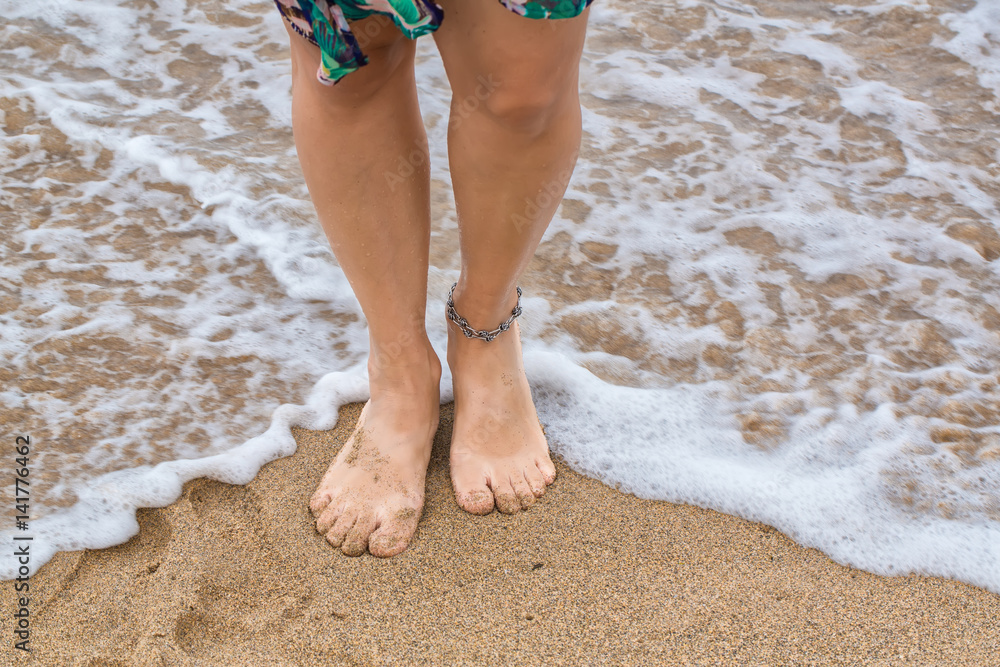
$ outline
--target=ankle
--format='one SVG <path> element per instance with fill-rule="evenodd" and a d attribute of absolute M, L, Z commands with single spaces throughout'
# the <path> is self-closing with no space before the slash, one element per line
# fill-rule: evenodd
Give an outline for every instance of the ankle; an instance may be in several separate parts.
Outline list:
<path fill-rule="evenodd" d="M 371 384 L 395 385 L 404 390 L 421 388 L 429 382 L 439 382 L 441 373 L 440 363 L 426 335 L 412 337 L 405 341 L 395 341 L 391 343 L 380 345 L 372 341 L 368 365 L 369 376 Z"/>
<path fill-rule="evenodd" d="M 519 295 L 516 287 L 510 289 L 502 288 L 498 290 L 471 290 L 460 281 L 451 293 L 455 311 L 460 317 L 465 319 L 469 326 L 473 329 L 491 331 L 508 319 L 519 302 Z M 449 328 L 462 335 L 459 327 L 455 322 L 449 321 Z"/>

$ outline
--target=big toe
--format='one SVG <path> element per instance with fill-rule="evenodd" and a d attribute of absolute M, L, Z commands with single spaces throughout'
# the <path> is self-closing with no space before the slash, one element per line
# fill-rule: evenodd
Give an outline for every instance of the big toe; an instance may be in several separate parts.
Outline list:
<path fill-rule="evenodd" d="M 420 512 L 411 508 L 399 509 L 377 529 L 371 535 L 368 542 L 368 550 L 373 556 L 385 558 L 397 555 L 406 549 L 415 533 L 419 520 Z"/>

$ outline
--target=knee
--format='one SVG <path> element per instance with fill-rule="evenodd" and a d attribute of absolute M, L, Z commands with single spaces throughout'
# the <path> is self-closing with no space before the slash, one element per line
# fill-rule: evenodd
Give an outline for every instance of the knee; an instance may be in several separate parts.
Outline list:
<path fill-rule="evenodd" d="M 492 75 L 479 75 L 476 81 L 476 86 L 460 100 L 452 102 L 458 106 L 452 110 L 462 118 L 478 112 L 486 116 L 491 122 L 518 133 L 534 137 L 545 132 L 564 110 L 579 104 L 575 82 L 545 81 L 535 77 L 528 77 L 525 81 L 509 74 L 502 79 Z"/>

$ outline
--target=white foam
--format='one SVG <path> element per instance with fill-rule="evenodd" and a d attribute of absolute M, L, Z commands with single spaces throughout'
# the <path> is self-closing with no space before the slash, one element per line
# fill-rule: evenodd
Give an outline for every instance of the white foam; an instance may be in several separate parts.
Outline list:
<path fill-rule="evenodd" d="M 665 389 L 640 389 L 610 386 L 551 351 L 528 353 L 525 363 L 536 379 L 536 398 L 541 417 L 552 437 L 553 448 L 576 468 L 637 496 L 699 505 L 773 525 L 800 543 L 821 549 L 839 562 L 885 574 L 929 571 L 996 591 L 1000 585 L 1000 524 L 973 515 L 960 522 L 933 516 L 907 515 L 888 505 L 881 471 L 904 459 L 907 443 L 920 435 L 920 426 L 897 420 L 888 404 L 864 416 L 842 405 L 834 423 L 823 425 L 832 412 L 822 407 L 803 417 L 789 435 L 792 445 L 774 454 L 748 452 L 723 397 L 724 388 L 711 384 L 679 385 Z"/>
<path fill-rule="evenodd" d="M 107 548 L 126 541 L 139 531 L 134 512 L 141 507 L 163 507 L 175 501 L 180 495 L 183 483 L 193 479 L 204 477 L 231 484 L 248 484 L 264 464 L 295 453 L 296 445 L 290 431 L 292 426 L 321 430 L 333 428 L 337 420 L 337 406 L 352 402 L 368 400 L 367 378 L 358 368 L 353 372 L 328 374 L 318 381 L 305 406 L 283 405 L 274 411 L 269 429 L 240 445 L 216 455 L 201 458 L 169 461 L 157 465 L 123 469 L 93 479 L 80 489 L 79 500 L 70 508 L 31 522 L 31 562 L 28 574 L 32 574 L 58 551 Z M 8 553 L 14 553 L 15 532 L 0 533 L 0 543 Z M 16 563 L 10 558 L 0 573 L 5 579 L 17 576 Z"/>

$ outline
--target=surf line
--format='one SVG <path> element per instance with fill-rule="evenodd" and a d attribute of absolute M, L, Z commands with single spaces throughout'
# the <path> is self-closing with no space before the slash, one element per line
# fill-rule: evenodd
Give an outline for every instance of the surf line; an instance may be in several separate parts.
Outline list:
<path fill-rule="evenodd" d="M 33 537 L 29 535 L 17 535 L 12 538 L 17 541 L 13 555 L 17 558 L 19 564 L 17 577 L 14 584 L 15 592 L 23 594 L 16 600 L 15 624 L 13 629 L 15 649 L 30 652 L 30 611 L 29 607 L 30 599 L 28 595 L 30 591 L 30 547 Z M 16 454 L 14 471 L 15 503 L 15 527 L 22 532 L 29 529 L 30 443 L 30 436 L 18 436 L 15 440 L 14 450 Z"/>

